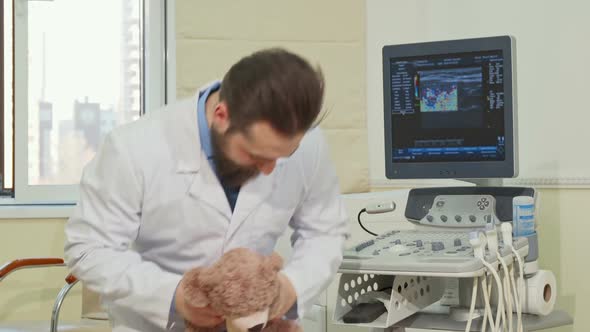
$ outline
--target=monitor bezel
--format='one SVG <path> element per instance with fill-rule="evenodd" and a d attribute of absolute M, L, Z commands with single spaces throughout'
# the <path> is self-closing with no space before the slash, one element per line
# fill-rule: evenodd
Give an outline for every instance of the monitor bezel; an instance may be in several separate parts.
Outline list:
<path fill-rule="evenodd" d="M 517 139 L 516 94 L 515 40 L 513 36 L 495 36 L 478 38 L 438 41 L 384 46 L 382 50 L 383 68 L 384 132 L 385 146 L 385 170 L 387 179 L 462 179 L 499 178 L 509 178 L 518 176 Z M 392 156 L 392 140 L 390 58 L 396 58 L 434 55 L 501 50 L 504 58 L 504 103 L 505 153 L 505 160 L 501 161 L 440 162 L 394 162 Z"/>

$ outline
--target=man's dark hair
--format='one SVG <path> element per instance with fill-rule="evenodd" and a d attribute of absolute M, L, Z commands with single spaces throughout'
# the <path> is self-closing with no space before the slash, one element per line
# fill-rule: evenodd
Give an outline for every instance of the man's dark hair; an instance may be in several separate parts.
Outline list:
<path fill-rule="evenodd" d="M 307 131 L 315 122 L 322 107 L 324 92 L 324 78 L 320 69 L 314 70 L 307 61 L 297 55 L 282 49 L 273 48 L 259 51 L 243 58 L 231 67 L 224 77 L 220 89 L 220 100 L 227 103 L 230 121 L 230 131 L 243 131 L 256 121 L 267 121 L 275 130 L 286 136 L 290 136 Z"/>

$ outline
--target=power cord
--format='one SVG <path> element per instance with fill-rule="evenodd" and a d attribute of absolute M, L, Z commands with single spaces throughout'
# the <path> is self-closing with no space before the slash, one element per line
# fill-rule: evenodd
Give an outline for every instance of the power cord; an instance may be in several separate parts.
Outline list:
<path fill-rule="evenodd" d="M 465 330 L 465 332 L 470 332 L 473 319 L 474 312 L 477 299 L 478 285 L 478 277 L 474 277 L 473 280 L 472 293 L 472 297 L 471 301 L 469 314 L 468 319 Z"/>
<path fill-rule="evenodd" d="M 485 249 L 487 245 L 487 239 L 484 233 L 475 231 L 469 234 L 469 241 L 474 251 L 474 257 L 479 258 L 483 265 L 487 268 L 488 272 L 492 274 L 498 288 L 498 302 L 500 307 L 498 309 L 501 309 L 503 302 L 503 298 L 501 281 L 494 267 L 485 260 Z M 481 331 L 485 332 L 487 326 L 488 320 L 491 327 L 492 332 L 498 332 L 501 316 L 497 315 L 495 322 L 493 318 L 490 302 L 490 295 L 487 283 L 487 275 L 484 271 L 484 276 L 481 276 L 482 290 L 484 298 L 484 303 L 485 307 Z"/>
<path fill-rule="evenodd" d="M 505 245 L 510 248 L 518 264 L 519 273 L 518 284 L 515 282 L 514 277 L 513 268 L 514 270 L 514 264 L 511 264 L 511 268 L 509 270 L 510 277 L 510 281 L 512 288 L 516 310 L 517 316 L 517 332 L 523 332 L 522 313 L 522 302 L 525 295 L 524 284 L 524 267 L 523 262 L 518 252 L 513 245 L 512 228 L 512 224 L 509 222 L 505 222 L 501 224 L 501 229 Z"/>
<path fill-rule="evenodd" d="M 374 236 L 378 236 L 379 235 L 375 233 L 370 231 L 364 227 L 360 218 L 361 214 L 365 212 L 366 212 L 366 208 L 363 208 L 358 214 L 357 219 L 360 226 L 360 227 L 368 233 Z"/>

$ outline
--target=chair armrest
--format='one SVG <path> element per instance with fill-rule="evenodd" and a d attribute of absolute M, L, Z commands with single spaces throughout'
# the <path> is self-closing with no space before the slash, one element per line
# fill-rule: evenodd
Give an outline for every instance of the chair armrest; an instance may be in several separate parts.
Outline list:
<path fill-rule="evenodd" d="M 4 279 L 8 275 L 13 272 L 20 269 L 33 268 L 53 266 L 65 266 L 64 260 L 60 258 L 30 258 L 28 259 L 17 259 L 0 266 L 0 281 Z"/>
<path fill-rule="evenodd" d="M 68 274 L 65 279 L 66 283 L 69 284 L 73 284 L 77 282 L 78 280 L 74 275 L 70 274 Z"/>
<path fill-rule="evenodd" d="M 54 304 L 52 312 L 51 321 L 50 332 L 58 332 L 58 326 L 59 316 L 62 304 L 70 290 L 74 287 L 78 280 L 74 275 L 70 274 L 65 278 L 66 284 L 62 288 L 59 293 Z"/>
<path fill-rule="evenodd" d="M 32 258 L 28 259 L 18 259 L 0 266 L 0 281 L 4 279 L 9 274 L 19 269 L 44 267 L 53 266 L 65 266 L 64 260 L 60 258 Z M 65 279 L 66 283 L 62 288 L 57 297 L 52 311 L 50 331 L 54 332 L 58 331 L 58 323 L 60 310 L 65 297 L 78 281 L 78 280 L 73 274 L 68 274 Z"/>

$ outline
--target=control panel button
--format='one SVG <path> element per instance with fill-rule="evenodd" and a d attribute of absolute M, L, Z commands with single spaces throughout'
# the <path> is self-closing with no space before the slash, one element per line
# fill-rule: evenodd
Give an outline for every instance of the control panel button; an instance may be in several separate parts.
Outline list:
<path fill-rule="evenodd" d="M 477 219 L 475 215 L 471 215 L 470 214 L 469 219 L 472 223 L 476 222 Z"/>
<path fill-rule="evenodd" d="M 437 251 L 444 250 L 444 243 L 442 242 L 433 242 L 432 245 L 432 251 Z"/>
<path fill-rule="evenodd" d="M 459 215 L 457 215 L 456 214 L 455 219 L 457 222 L 461 222 L 462 221 L 462 217 Z"/>
<path fill-rule="evenodd" d="M 446 215 L 441 215 L 440 218 L 443 222 L 447 222 L 448 219 Z"/>
<path fill-rule="evenodd" d="M 434 218 L 432 215 L 427 215 L 426 219 L 430 222 L 433 222 Z"/>
<path fill-rule="evenodd" d="M 400 244 L 396 245 L 395 245 L 389 250 L 396 252 L 405 251 L 409 249 L 405 246 Z"/>
<path fill-rule="evenodd" d="M 371 240 L 364 242 L 356 246 L 355 249 L 358 252 L 374 244 L 375 242 L 374 240 Z"/>
<path fill-rule="evenodd" d="M 482 211 L 483 209 L 484 211 L 485 207 L 483 203 L 482 202 L 478 202 L 477 205 L 478 205 L 478 209 Z"/>
<path fill-rule="evenodd" d="M 462 240 L 458 238 L 454 240 L 454 246 L 456 247 L 460 247 L 462 245 L 461 241 Z"/>
<path fill-rule="evenodd" d="M 423 241 L 421 240 L 416 240 L 415 242 L 417 247 L 423 247 Z"/>

